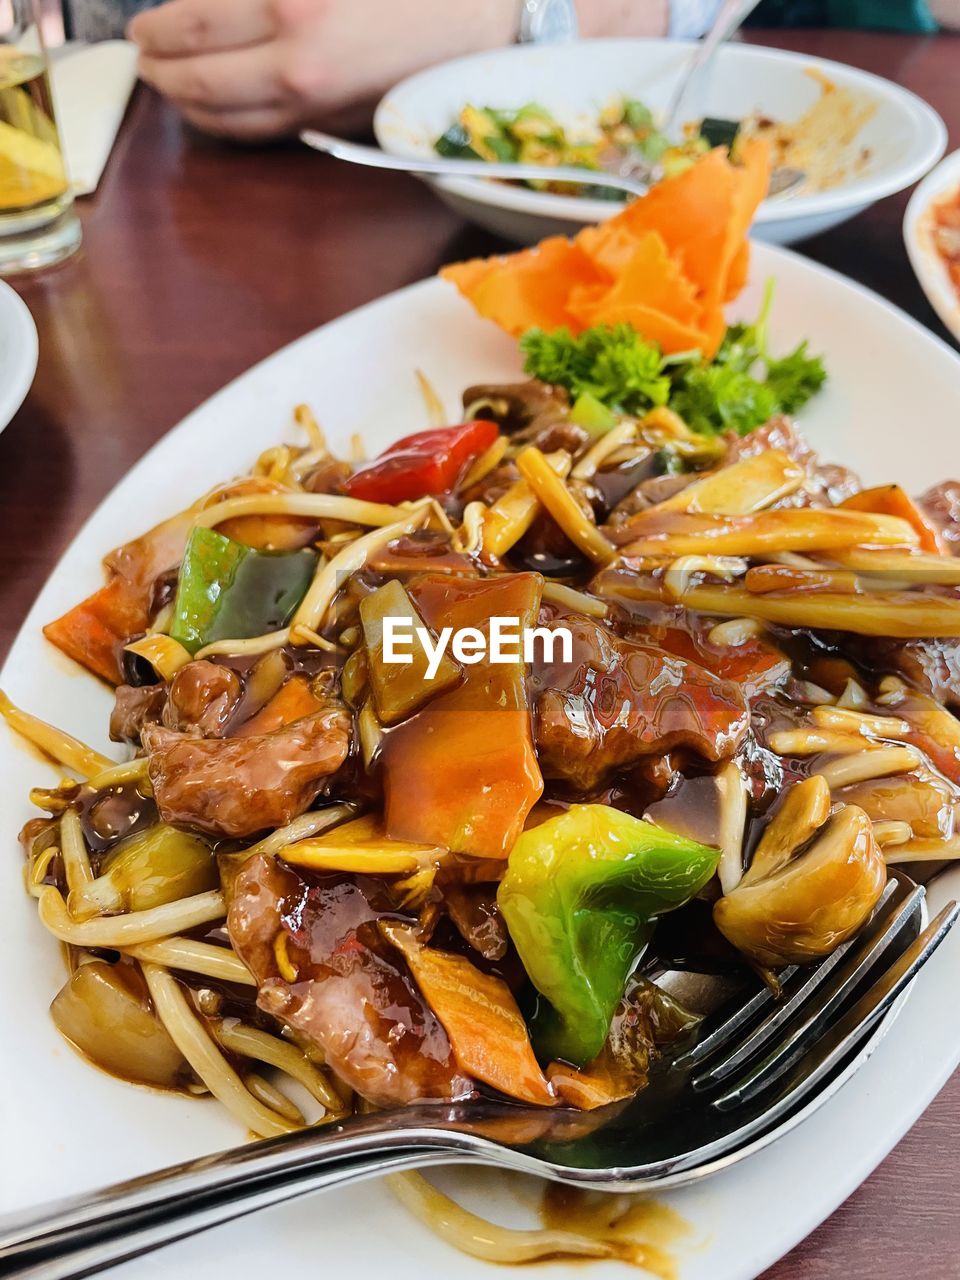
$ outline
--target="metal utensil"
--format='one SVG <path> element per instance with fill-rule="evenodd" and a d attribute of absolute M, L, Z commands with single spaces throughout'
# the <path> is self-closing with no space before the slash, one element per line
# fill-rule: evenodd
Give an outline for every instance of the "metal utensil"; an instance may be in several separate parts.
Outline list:
<path fill-rule="evenodd" d="M 629 195 L 640 196 L 649 191 L 650 181 L 612 172 L 587 170 L 581 167 L 564 165 L 550 166 L 540 164 L 396 155 L 371 146 L 354 143 L 317 130 L 308 129 L 300 132 L 300 139 L 309 147 L 349 162 L 376 168 L 437 176 L 500 178 L 511 180 L 545 180 L 556 182 L 586 183 L 623 192 Z"/>
<path fill-rule="evenodd" d="M 441 177 L 472 177 L 576 183 L 613 189 L 634 197 L 648 193 L 653 180 L 646 169 L 640 174 L 589 170 L 574 166 L 492 161 L 397 155 L 372 146 L 354 143 L 319 130 L 307 129 L 300 133 L 300 140 L 313 149 L 351 163 L 387 170 Z M 807 177 L 802 170 L 784 167 L 773 171 L 767 199 L 782 198 L 792 193 Z"/>
<path fill-rule="evenodd" d="M 705 82 L 719 48 L 732 37 L 757 5 L 760 0 L 723 0 L 713 24 L 699 42 L 670 97 L 666 111 L 660 121 L 660 132 L 672 143 L 682 142 L 684 122 L 699 115 L 697 97 Z M 652 184 L 663 176 L 662 165 L 645 158 L 641 152 L 634 151 L 627 154 L 620 168 L 622 175 Z M 781 196 L 793 187 L 779 178 L 775 190 L 770 193 Z"/>
<path fill-rule="evenodd" d="M 711 27 L 699 42 L 693 55 L 672 94 L 660 126 L 663 133 L 671 140 L 678 140 L 678 131 L 686 118 L 691 118 L 691 104 L 702 84 L 720 46 L 731 38 L 758 4 L 760 0 L 724 0 Z"/>
<path fill-rule="evenodd" d="M 764 987 L 737 998 L 733 1011 L 717 1012 L 702 1026 L 696 1044 L 654 1068 L 649 1085 L 632 1102 L 589 1113 L 531 1108 L 490 1101 L 452 1105 L 421 1105 L 361 1117 L 244 1146 L 0 1221 L 0 1275 L 23 1280 L 62 1280 L 87 1275 L 193 1233 L 297 1196 L 365 1177 L 427 1165 L 470 1162 L 507 1167 L 559 1181 L 617 1191 L 664 1187 L 722 1168 L 787 1131 L 850 1076 L 868 1054 L 863 1041 L 935 951 L 960 914 L 952 902 L 921 932 L 924 890 L 896 872 L 866 928 L 817 966 L 785 970 L 779 1001 Z"/>

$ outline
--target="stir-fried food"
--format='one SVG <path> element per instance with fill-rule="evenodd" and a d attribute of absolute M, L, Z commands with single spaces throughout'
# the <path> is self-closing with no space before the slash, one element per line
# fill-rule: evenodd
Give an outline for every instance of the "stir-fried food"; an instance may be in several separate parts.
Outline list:
<path fill-rule="evenodd" d="M 660 404 L 631 415 L 608 403 L 593 429 L 582 429 L 582 392 L 537 381 L 467 390 L 462 423 L 408 436 L 370 461 L 352 465 L 333 458 L 308 412 L 297 411 L 311 442 L 268 449 L 252 470 L 107 557 L 107 585 L 45 629 L 49 640 L 116 689 L 110 735 L 133 751 L 120 765 L 2 699 L 3 716 L 75 777 L 31 794 L 42 814 L 23 829 L 27 885 L 47 929 L 68 946 L 73 972 L 52 1006 L 58 1028 L 91 1059 L 127 1079 L 217 1097 L 252 1131 L 271 1135 L 310 1120 L 280 1086 L 296 1079 L 328 1119 L 357 1107 L 471 1099 L 487 1090 L 535 1106 L 601 1107 L 643 1089 L 650 1063 L 696 1022 L 656 986 L 677 935 L 691 937 L 685 965 L 770 970 L 823 957 L 863 926 L 881 895 L 890 861 L 936 865 L 960 854 L 960 564 L 955 483 L 913 500 L 896 485 L 864 489 L 850 472 L 823 464 L 784 417 L 751 433 L 698 433 Z"/>

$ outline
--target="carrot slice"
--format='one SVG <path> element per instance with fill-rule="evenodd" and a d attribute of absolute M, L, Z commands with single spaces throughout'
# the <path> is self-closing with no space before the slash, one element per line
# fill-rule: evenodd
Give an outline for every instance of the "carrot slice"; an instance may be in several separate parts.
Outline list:
<path fill-rule="evenodd" d="M 703 299 L 716 293 L 716 278 L 722 264 L 724 244 L 729 235 L 728 228 L 734 213 L 734 198 L 738 175 L 722 149 L 714 149 L 697 163 L 674 178 L 654 186 L 647 196 L 628 205 L 617 219 L 636 238 L 651 232 L 658 233 L 682 271 Z"/>
<path fill-rule="evenodd" d="M 701 311 L 695 288 L 681 271 L 677 261 L 670 256 L 662 236 L 653 231 L 635 240 L 629 258 L 623 262 L 614 279 L 599 293 L 596 286 L 574 286 L 570 292 L 569 308 L 576 316 L 576 298 L 593 298 L 592 309 L 596 318 L 591 318 L 588 323 L 607 323 L 605 312 L 622 307 L 641 306 L 663 313 L 680 323 L 695 324 Z"/>
<path fill-rule="evenodd" d="M 667 313 L 639 304 L 618 306 L 600 306 L 588 311 L 580 310 L 579 315 L 592 314 L 595 318 L 588 323 L 613 325 L 627 322 L 649 341 L 658 343 L 665 353 L 689 351 L 697 349 L 709 355 L 715 353 L 723 334 L 718 339 L 714 328 L 701 328 L 683 325 Z"/>
<path fill-rule="evenodd" d="M 770 172 L 770 152 L 767 144 L 759 139 L 748 139 L 739 148 L 736 168 L 737 182 L 733 197 L 733 211 L 726 228 L 726 238 L 715 290 L 707 295 L 706 303 L 714 308 L 713 323 L 722 319 L 721 306 L 737 294 L 731 292 L 731 277 L 739 257 L 744 250 L 749 251 L 748 233 L 754 216 L 768 189 Z M 738 270 L 744 272 L 743 264 L 738 264 Z"/>
<path fill-rule="evenodd" d="M 321 708 L 321 704 L 312 691 L 306 677 L 299 675 L 289 678 L 263 707 L 241 726 L 232 737 L 247 737 L 267 734 L 312 714 Z"/>
<path fill-rule="evenodd" d="M 509 988 L 501 979 L 481 972 L 467 958 L 420 945 L 412 928 L 382 922 L 381 928 L 387 939 L 401 951 L 420 989 L 447 1033 L 457 1062 L 467 1074 L 513 1098 L 539 1105 L 553 1105 L 555 1095 L 535 1058 L 526 1026 Z"/>
<path fill-rule="evenodd" d="M 745 286 L 748 278 L 750 259 L 750 250 L 749 241 L 744 240 L 731 261 L 727 276 L 726 288 L 724 302 L 729 302 L 736 298 Z"/>
<path fill-rule="evenodd" d="M 551 330 L 567 324 L 575 333 L 593 324 L 630 322 L 646 339 L 656 341 L 669 353 L 698 346 L 711 359 L 726 332 L 722 306 L 739 292 L 747 278 L 750 257 L 746 236 L 752 216 L 765 193 L 769 175 L 769 148 L 755 139 L 741 145 L 736 164 L 718 147 L 677 177 L 665 180 L 601 226 L 585 228 L 572 242 L 554 236 L 534 249 L 485 261 L 473 261 L 445 268 L 440 275 L 455 284 L 479 312 L 515 336 L 534 326 Z"/>
<path fill-rule="evenodd" d="M 488 264 L 474 262 L 442 268 L 441 276 L 457 285 L 481 314 L 494 321 L 509 333 L 518 336 L 531 327 L 555 328 L 570 323 L 565 303 L 573 283 L 588 284 L 603 279 L 581 249 L 574 243 L 562 237 L 551 237 L 535 247 L 510 256 L 493 260 Z"/>
<path fill-rule="evenodd" d="M 847 509 L 872 513 L 898 516 L 908 522 L 917 533 L 920 548 L 924 551 L 942 555 L 948 554 L 938 531 L 903 488 L 896 483 L 864 490 L 844 500 L 839 506 Z"/>
<path fill-rule="evenodd" d="M 121 652 L 124 645 L 148 627 L 150 591 L 115 575 L 108 583 L 60 618 L 46 625 L 42 630 L 47 639 L 70 657 L 107 682 L 116 685 L 122 683 Z"/>

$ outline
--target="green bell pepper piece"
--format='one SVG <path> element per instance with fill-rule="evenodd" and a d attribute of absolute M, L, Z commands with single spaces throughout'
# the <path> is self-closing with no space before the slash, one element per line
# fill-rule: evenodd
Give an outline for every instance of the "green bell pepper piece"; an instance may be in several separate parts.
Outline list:
<path fill-rule="evenodd" d="M 723 146 L 729 150 L 733 145 L 740 130 L 740 122 L 721 118 L 705 117 L 702 121 L 700 127 L 700 137 L 711 147 Z"/>
<path fill-rule="evenodd" d="M 256 636 L 281 629 L 289 621 L 313 579 L 318 555 L 309 549 L 286 552 L 263 552 L 228 538 L 210 528 L 195 528 L 190 536 L 180 568 L 170 635 L 192 653 L 215 640 Z"/>
<path fill-rule="evenodd" d="M 532 1026 L 538 1053 L 583 1065 L 600 1052 L 628 977 L 649 940 L 656 917 L 687 902 L 713 877 L 720 852 L 604 805 L 583 803 L 523 833 L 511 850 L 507 871 L 498 891 L 498 904 L 527 974 L 543 998 Z"/>
<path fill-rule="evenodd" d="M 623 117 L 626 124 L 633 130 L 648 129 L 654 128 L 655 123 L 652 111 L 646 104 L 641 101 L 633 99 L 626 99 L 623 105 Z"/>
<path fill-rule="evenodd" d="M 458 121 L 452 125 L 435 141 L 434 148 L 437 153 L 445 158 L 464 159 L 481 159 L 479 153 L 471 146 L 470 135 L 465 127 Z"/>
<path fill-rule="evenodd" d="M 617 425 L 618 416 L 589 391 L 581 391 L 571 408 L 570 421 L 588 431 L 591 435 L 599 437 Z"/>

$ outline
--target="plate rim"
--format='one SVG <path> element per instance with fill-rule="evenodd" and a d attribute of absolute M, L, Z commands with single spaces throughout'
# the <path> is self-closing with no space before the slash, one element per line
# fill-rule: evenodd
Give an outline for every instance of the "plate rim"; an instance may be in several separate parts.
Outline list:
<path fill-rule="evenodd" d="M 945 267 L 930 240 L 929 231 L 924 225 L 925 217 L 935 200 L 954 191 L 960 196 L 960 148 L 946 156 L 923 179 L 911 196 L 903 218 L 902 231 L 905 247 L 915 275 L 927 299 L 956 341 L 960 344 L 960 294 L 953 288 Z"/>
<path fill-rule="evenodd" d="M 948 131 L 940 114 L 916 93 L 887 78 L 837 60 L 769 46 L 736 42 L 725 45 L 718 56 L 788 63 L 792 66 L 814 67 L 852 78 L 903 109 L 927 138 L 926 147 L 913 149 L 909 157 L 854 188 L 844 183 L 832 190 L 778 201 L 763 201 L 758 209 L 754 225 L 770 225 L 796 220 L 856 211 L 909 187 L 930 171 L 942 157 L 948 144 Z M 472 202 L 537 217 L 588 224 L 614 216 L 619 207 L 607 202 L 510 187 L 480 178 L 440 177 L 429 182 Z M 427 154 L 420 145 L 392 146 L 386 114 L 398 109 L 392 100 L 394 95 L 444 69 L 491 60 L 523 59 L 545 51 L 545 45 L 515 45 L 466 55 L 429 66 L 397 82 L 380 100 L 374 113 L 374 130 L 379 146 L 394 155 L 411 156 Z M 698 42 L 652 38 L 602 37 L 577 41 L 584 45 L 605 47 L 644 46 L 692 51 Z"/>

